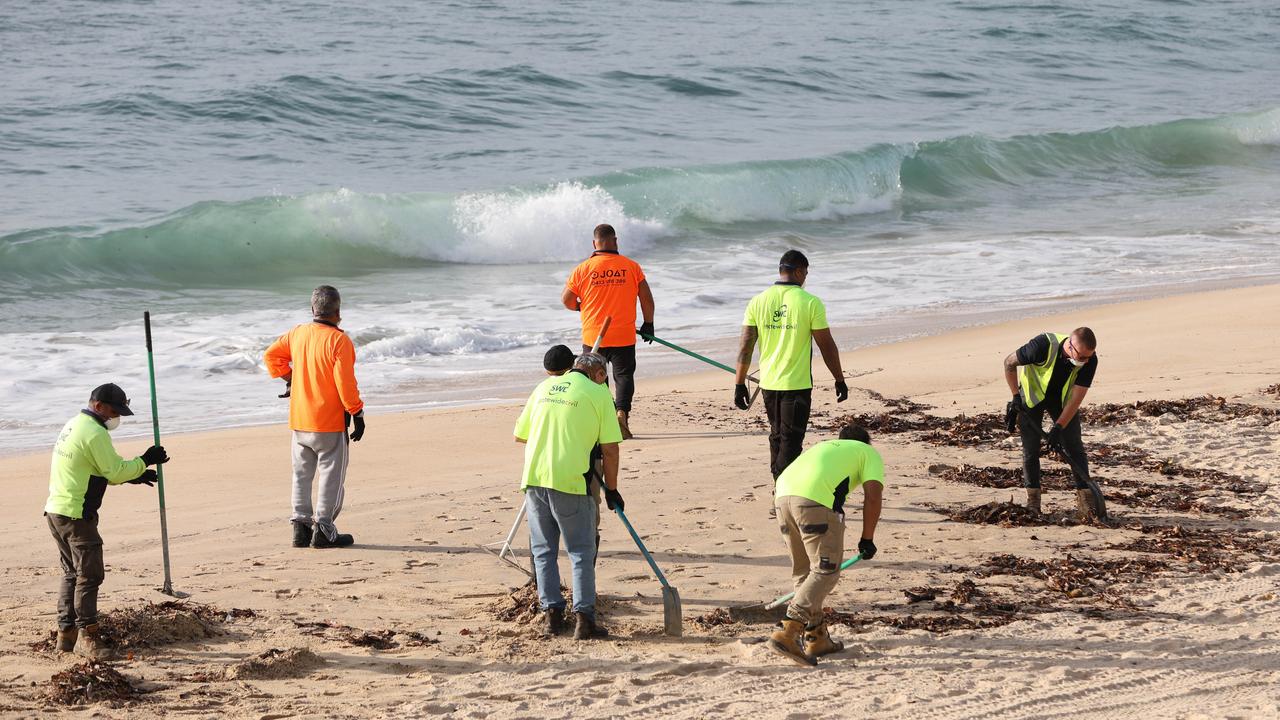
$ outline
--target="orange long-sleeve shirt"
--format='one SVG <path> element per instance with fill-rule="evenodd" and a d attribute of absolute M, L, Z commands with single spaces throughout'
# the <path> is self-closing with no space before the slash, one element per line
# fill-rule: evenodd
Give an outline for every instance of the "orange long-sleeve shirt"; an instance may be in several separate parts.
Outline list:
<path fill-rule="evenodd" d="M 276 378 L 291 374 L 290 426 L 293 430 L 311 432 L 338 432 L 346 430 L 344 412 L 354 414 L 363 409 L 354 370 L 355 358 L 354 344 L 346 334 L 335 326 L 316 321 L 297 326 L 276 340 L 265 352 L 264 361 L 271 377 Z"/>

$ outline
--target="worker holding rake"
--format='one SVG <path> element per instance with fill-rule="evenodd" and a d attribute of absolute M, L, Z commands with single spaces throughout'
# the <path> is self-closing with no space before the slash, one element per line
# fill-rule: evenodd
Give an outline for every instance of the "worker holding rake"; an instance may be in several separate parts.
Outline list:
<path fill-rule="evenodd" d="M 780 528 L 791 555 L 795 593 L 788 607 L 780 630 L 773 633 L 768 642 L 771 649 L 801 665 L 816 666 L 818 657 L 844 650 L 843 644 L 832 639 L 825 621 L 823 603 L 838 582 L 844 546 L 844 504 L 847 494 L 861 486 L 864 497 L 863 522 L 858 548 L 862 560 L 871 560 L 877 551 L 873 538 L 881 511 L 884 474 L 882 457 L 870 444 L 870 436 L 864 428 L 849 424 L 840 430 L 839 439 L 821 442 L 803 453 L 782 472 L 776 483 L 775 504 Z"/>

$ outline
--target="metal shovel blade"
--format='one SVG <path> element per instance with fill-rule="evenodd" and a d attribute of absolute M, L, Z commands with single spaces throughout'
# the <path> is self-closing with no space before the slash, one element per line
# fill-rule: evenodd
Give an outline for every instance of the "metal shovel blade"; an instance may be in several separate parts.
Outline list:
<path fill-rule="evenodd" d="M 1095 511 L 1099 520 L 1105 523 L 1109 520 L 1105 504 L 1104 496 L 1100 488 L 1094 480 L 1090 479 L 1085 482 L 1094 498 L 1095 506 Z"/>
<path fill-rule="evenodd" d="M 667 585 L 663 587 L 662 593 L 664 609 L 664 631 L 667 636 L 682 637 L 682 606 L 678 591 L 675 587 Z"/>

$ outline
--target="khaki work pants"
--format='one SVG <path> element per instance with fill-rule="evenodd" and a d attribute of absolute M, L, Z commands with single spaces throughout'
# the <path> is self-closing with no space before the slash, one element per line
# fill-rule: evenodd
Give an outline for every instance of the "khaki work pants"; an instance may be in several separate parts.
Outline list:
<path fill-rule="evenodd" d="M 97 602 L 99 589 L 105 577 L 102 540 L 97 528 L 98 522 L 96 514 L 88 518 L 78 519 L 46 513 L 47 523 L 58 548 L 62 573 L 58 595 L 58 627 L 62 630 L 92 625 L 98 622 Z"/>
<path fill-rule="evenodd" d="M 805 623 L 806 627 L 813 627 L 822 622 L 824 602 L 837 583 L 844 549 L 844 525 L 839 515 L 830 509 L 804 497 L 794 496 L 783 496 L 775 499 L 777 518 L 791 554 L 795 595 L 787 610 L 787 618 Z"/>

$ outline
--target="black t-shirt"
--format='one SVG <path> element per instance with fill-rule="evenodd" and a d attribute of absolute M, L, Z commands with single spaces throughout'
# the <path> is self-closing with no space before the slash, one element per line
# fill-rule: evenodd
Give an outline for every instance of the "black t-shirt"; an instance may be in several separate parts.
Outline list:
<path fill-rule="evenodd" d="M 1059 346 L 1059 358 L 1055 363 L 1052 375 L 1044 397 L 1054 407 L 1060 407 L 1064 385 L 1074 367 L 1068 359 L 1062 346 Z M 1050 345 L 1049 338 L 1044 334 L 1040 334 L 1018 349 L 1016 354 L 1019 365 L 1039 365 L 1047 362 Z M 1098 365 L 1098 357 L 1096 352 L 1078 372 L 1073 385 L 1090 388 Z"/>

